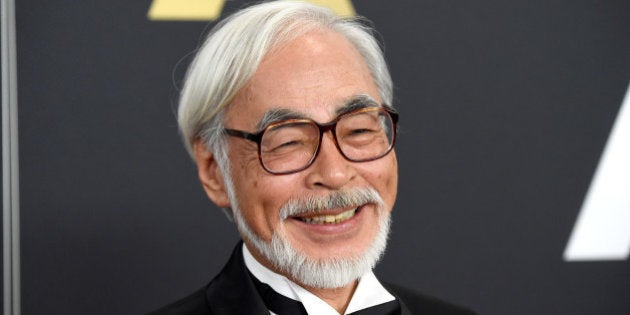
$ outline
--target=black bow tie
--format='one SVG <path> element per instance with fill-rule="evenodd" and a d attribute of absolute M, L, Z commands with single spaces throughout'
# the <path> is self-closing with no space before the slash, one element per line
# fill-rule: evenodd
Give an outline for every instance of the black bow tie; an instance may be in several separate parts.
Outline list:
<path fill-rule="evenodd" d="M 259 293 L 268 309 L 274 313 L 280 315 L 308 315 L 302 303 L 289 298 L 276 292 L 268 285 L 259 281 L 257 278 L 250 274 L 251 277 Z M 349 315 L 400 315 L 400 306 L 397 300 L 377 305 L 348 314 Z"/>

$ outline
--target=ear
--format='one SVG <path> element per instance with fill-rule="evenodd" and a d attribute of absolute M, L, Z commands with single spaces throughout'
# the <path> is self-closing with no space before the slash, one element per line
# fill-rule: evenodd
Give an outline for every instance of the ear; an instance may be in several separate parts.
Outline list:
<path fill-rule="evenodd" d="M 198 175 L 202 185 L 208 197 L 219 207 L 224 208 L 228 208 L 231 206 L 223 178 L 217 162 L 214 156 L 202 141 L 196 140 L 193 145 L 193 149 L 198 169 Z"/>

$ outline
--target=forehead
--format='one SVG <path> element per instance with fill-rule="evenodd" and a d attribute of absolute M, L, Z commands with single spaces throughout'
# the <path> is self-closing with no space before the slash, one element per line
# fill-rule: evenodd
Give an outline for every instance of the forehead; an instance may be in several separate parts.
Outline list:
<path fill-rule="evenodd" d="M 377 89 L 363 58 L 350 42 L 339 34 L 328 30 L 318 30 L 306 34 L 269 53 L 262 61 L 259 67 L 249 82 L 236 96 L 226 111 L 224 124 L 230 128 L 242 128 L 250 131 L 268 110 L 286 109 L 321 122 L 328 121 L 334 117 L 337 110 L 348 100 L 360 95 L 367 95 L 380 103 Z"/>

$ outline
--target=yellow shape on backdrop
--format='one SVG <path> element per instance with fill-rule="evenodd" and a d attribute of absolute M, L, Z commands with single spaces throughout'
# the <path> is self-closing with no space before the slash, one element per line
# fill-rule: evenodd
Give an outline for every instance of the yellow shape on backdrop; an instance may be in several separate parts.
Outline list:
<path fill-rule="evenodd" d="M 355 15 L 355 11 L 351 0 L 309 0 L 308 2 L 331 9 L 333 11 L 339 16 L 350 17 Z"/>
<path fill-rule="evenodd" d="M 224 5 L 226 0 L 153 0 L 148 13 L 149 20 L 191 21 L 210 21 L 217 20 L 221 14 Z M 329 8 L 337 14 L 341 16 L 355 16 L 355 11 L 351 0 L 310 0 L 311 3 Z"/>
<path fill-rule="evenodd" d="M 148 13 L 148 19 L 153 20 L 190 21 L 201 21 L 214 20 L 218 19 L 224 6 L 225 0 L 153 0 Z"/>

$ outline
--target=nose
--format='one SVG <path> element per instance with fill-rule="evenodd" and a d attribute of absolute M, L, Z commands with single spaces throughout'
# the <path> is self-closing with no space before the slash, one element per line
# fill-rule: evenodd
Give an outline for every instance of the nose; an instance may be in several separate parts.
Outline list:
<path fill-rule="evenodd" d="M 344 158 L 334 142 L 333 136 L 331 132 L 325 132 L 322 136 L 321 143 L 318 154 L 312 165 L 306 171 L 308 172 L 307 179 L 307 185 L 312 189 L 319 189 L 338 190 L 344 188 L 356 175 L 353 163 Z"/>

